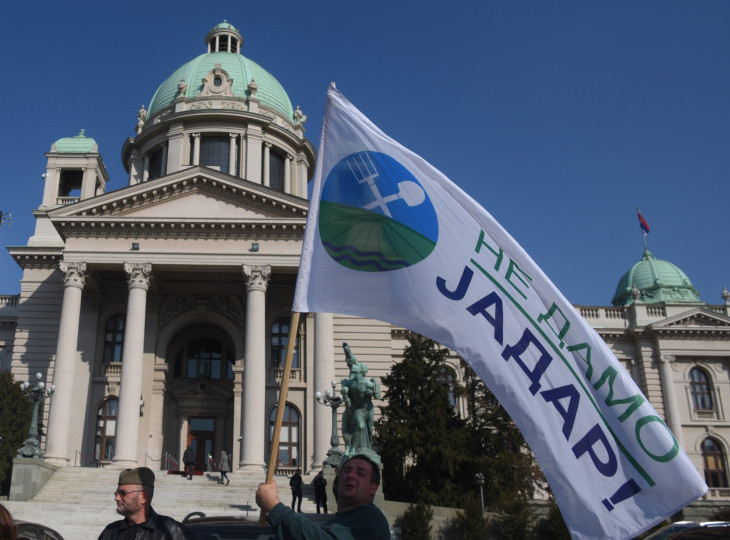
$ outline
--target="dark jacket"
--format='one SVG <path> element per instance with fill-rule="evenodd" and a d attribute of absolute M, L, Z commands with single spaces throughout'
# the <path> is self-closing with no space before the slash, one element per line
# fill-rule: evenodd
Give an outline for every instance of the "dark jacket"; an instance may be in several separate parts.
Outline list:
<path fill-rule="evenodd" d="M 141 526 L 136 535 L 135 540 L 193 540 L 195 537 L 193 533 L 171 517 L 159 515 L 151 507 L 148 519 Z M 107 525 L 100 535 L 98 540 L 115 540 L 122 537 L 126 531 L 130 527 L 125 518 Z"/>
<path fill-rule="evenodd" d="M 195 455 L 192 449 L 191 448 L 187 448 L 184 453 L 183 456 L 183 462 L 186 464 L 195 462 Z"/>
<path fill-rule="evenodd" d="M 296 472 L 290 479 L 289 485 L 290 485 L 293 494 L 302 495 L 302 487 L 303 481 L 301 475 Z"/>
<path fill-rule="evenodd" d="M 267 519 L 271 525 L 277 538 L 287 540 L 293 538 L 301 540 L 390 540 L 390 531 L 387 519 L 379 509 L 373 504 L 360 505 L 345 511 L 339 512 L 321 526 L 300 513 L 296 513 L 282 503 L 278 504 L 268 512 Z"/>

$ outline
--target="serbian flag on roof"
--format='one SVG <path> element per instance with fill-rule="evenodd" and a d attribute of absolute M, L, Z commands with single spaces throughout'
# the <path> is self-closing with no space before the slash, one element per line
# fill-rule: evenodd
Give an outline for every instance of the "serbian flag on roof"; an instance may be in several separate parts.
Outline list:
<path fill-rule="evenodd" d="M 638 213 L 638 217 L 640 225 L 640 227 L 642 230 L 644 235 L 648 234 L 650 232 L 650 228 L 647 222 L 639 210 Z"/>
<path fill-rule="evenodd" d="M 383 133 L 331 85 L 329 90 L 296 289 L 293 311 L 342 313 L 385 321 L 429 337 L 461 355 L 498 398 L 519 427 L 543 469 L 574 539 L 630 538 L 655 525 L 705 493 L 707 486 L 664 422 L 610 350 L 523 249 L 488 212 L 430 164 Z"/>

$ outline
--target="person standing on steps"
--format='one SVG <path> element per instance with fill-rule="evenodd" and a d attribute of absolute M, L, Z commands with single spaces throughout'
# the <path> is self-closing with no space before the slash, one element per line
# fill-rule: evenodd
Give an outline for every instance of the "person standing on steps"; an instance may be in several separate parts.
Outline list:
<path fill-rule="evenodd" d="M 221 475 L 220 483 L 223 484 L 224 480 L 226 486 L 231 482 L 227 475 L 231 470 L 230 460 L 229 456 L 225 450 L 221 450 L 220 464 L 219 464 Z"/>
<path fill-rule="evenodd" d="M 303 481 L 301 475 L 301 469 L 297 468 L 294 475 L 290 479 L 289 485 L 290 485 L 292 493 L 292 499 L 291 508 L 301 513 L 301 508 L 303 493 L 302 487 Z M 298 500 L 298 505 L 295 509 L 295 504 Z"/>
<path fill-rule="evenodd" d="M 327 495 L 326 490 L 327 480 L 324 478 L 323 471 L 320 470 L 313 482 L 315 496 L 316 510 L 318 515 L 322 507 L 324 514 L 328 514 L 327 507 Z"/>
<path fill-rule="evenodd" d="M 195 455 L 192 446 L 188 446 L 183 455 L 183 460 L 185 469 L 185 473 L 188 477 L 188 480 L 192 480 L 192 476 L 194 471 Z"/>

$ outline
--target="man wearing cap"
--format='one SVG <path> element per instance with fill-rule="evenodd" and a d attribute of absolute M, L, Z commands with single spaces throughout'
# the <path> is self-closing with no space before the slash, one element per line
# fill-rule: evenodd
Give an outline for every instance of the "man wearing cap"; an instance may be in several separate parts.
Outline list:
<path fill-rule="evenodd" d="M 390 540 L 390 530 L 386 517 L 372 502 L 380 482 L 380 472 L 378 464 L 365 455 L 355 455 L 343 462 L 334 485 L 338 510 L 332 518 L 320 526 L 288 507 L 279 500 L 277 486 L 274 482 L 260 484 L 256 494 L 256 502 L 263 511 L 267 513 L 267 518 L 278 538 L 283 539 L 310 540 L 330 540 L 334 539 L 363 540 Z"/>
<path fill-rule="evenodd" d="M 116 512 L 125 518 L 108 524 L 99 537 L 99 540 L 124 540 L 128 539 L 143 540 L 192 540 L 195 536 L 178 522 L 169 517 L 157 514 L 151 507 L 151 501 L 153 496 L 155 475 L 152 470 L 146 467 L 123 470 L 119 476 L 118 487 L 114 494 L 117 505 Z"/>

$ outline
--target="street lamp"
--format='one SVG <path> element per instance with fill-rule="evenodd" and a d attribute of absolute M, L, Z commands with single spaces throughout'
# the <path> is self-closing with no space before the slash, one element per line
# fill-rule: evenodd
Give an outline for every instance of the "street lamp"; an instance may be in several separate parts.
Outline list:
<path fill-rule="evenodd" d="M 31 421 L 28 432 L 28 437 L 25 441 L 23 446 L 18 450 L 16 457 L 21 458 L 25 458 L 42 459 L 42 452 L 40 449 L 37 426 L 38 422 L 38 411 L 39 403 L 54 393 L 55 389 L 55 385 L 46 386 L 42 379 L 41 373 L 36 373 L 36 381 L 33 385 L 28 381 L 21 383 L 20 388 L 22 394 L 30 399 L 33 403 L 33 408 Z"/>
<path fill-rule="evenodd" d="M 10 213 L 5 213 L 1 211 L 0 212 L 0 226 L 4 223 L 10 225 L 12 225 L 12 217 Z"/>
<path fill-rule="evenodd" d="M 482 514 L 484 514 L 484 504 L 483 487 L 485 483 L 485 479 L 483 474 L 480 472 L 475 474 L 475 478 L 480 487 L 481 503 Z"/>
<path fill-rule="evenodd" d="M 332 389 L 326 389 L 324 396 L 320 391 L 315 394 L 317 401 L 321 404 L 331 407 L 332 411 L 332 428 L 330 444 L 331 448 L 327 453 L 327 457 L 322 464 L 325 466 L 338 467 L 344 455 L 343 451 L 339 449 L 339 438 L 337 428 L 337 409 L 344 401 L 344 397 L 335 395 L 335 390 L 338 382 L 332 379 L 331 384 Z"/>

